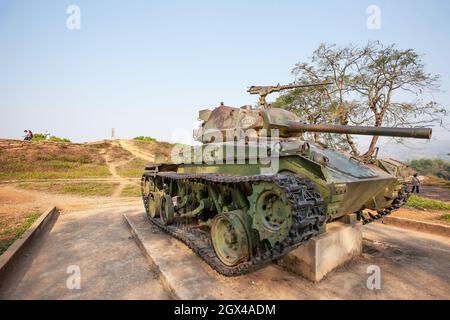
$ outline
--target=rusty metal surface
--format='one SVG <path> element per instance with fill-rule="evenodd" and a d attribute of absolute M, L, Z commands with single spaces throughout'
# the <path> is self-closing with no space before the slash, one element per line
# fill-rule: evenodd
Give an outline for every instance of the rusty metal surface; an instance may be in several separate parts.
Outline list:
<path fill-rule="evenodd" d="M 383 136 L 398 137 L 409 138 L 430 139 L 432 134 L 432 128 L 404 128 L 382 127 L 358 126 L 337 125 L 325 124 L 305 124 L 303 123 L 290 121 L 288 125 L 289 127 L 289 132 L 293 133 L 304 132 L 338 133 L 343 134 L 369 135 L 376 136 Z"/>

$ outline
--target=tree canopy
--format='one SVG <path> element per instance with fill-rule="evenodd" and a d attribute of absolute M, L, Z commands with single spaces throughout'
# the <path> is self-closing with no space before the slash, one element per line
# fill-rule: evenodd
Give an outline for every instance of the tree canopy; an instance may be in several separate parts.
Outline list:
<path fill-rule="evenodd" d="M 425 100 L 426 94 L 440 90 L 440 77 L 426 72 L 422 57 L 412 49 L 398 49 L 394 44 L 386 46 L 376 41 L 363 46 L 350 45 L 341 47 L 334 44 L 330 45 L 322 44 L 314 51 L 310 61 L 297 63 L 292 71 L 298 83 L 310 83 L 328 81 L 334 82 L 329 86 L 304 88 L 292 90 L 282 95 L 274 102 L 273 106 L 285 108 L 296 113 L 305 121 L 312 123 L 330 123 L 346 125 L 359 125 L 405 127 L 421 127 L 434 123 L 441 123 L 447 111 L 438 102 Z M 375 151 L 378 137 L 373 136 L 367 150 L 361 151 L 350 135 L 314 134 L 313 137 L 315 141 L 332 145 L 345 150 L 349 150 L 355 155 L 372 156 Z"/>

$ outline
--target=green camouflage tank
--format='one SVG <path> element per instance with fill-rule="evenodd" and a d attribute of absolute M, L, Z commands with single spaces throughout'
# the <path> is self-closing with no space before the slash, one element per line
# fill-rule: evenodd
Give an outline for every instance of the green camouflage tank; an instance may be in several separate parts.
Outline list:
<path fill-rule="evenodd" d="M 365 224 L 387 215 L 405 203 L 408 195 L 404 184 L 411 172 L 407 166 L 395 160 L 370 158 L 366 159 L 356 157 L 323 145 L 304 140 L 304 132 L 316 132 L 421 138 L 431 138 L 431 129 L 423 128 L 416 129 L 350 126 L 325 124 L 313 125 L 303 123 L 296 115 L 283 109 L 272 108 L 264 101 L 267 94 L 306 85 L 278 86 L 268 87 L 251 87 L 248 92 L 260 94 L 260 107 L 246 106 L 239 108 L 222 105 L 212 110 L 199 111 L 200 128 L 194 131 L 194 138 L 201 144 L 194 146 L 178 147 L 173 150 L 171 163 L 148 164 L 142 178 L 142 196 L 145 208 L 151 221 L 163 230 L 186 244 L 218 272 L 230 276 L 246 273 L 279 258 L 314 236 L 325 231 L 325 223 L 355 214 Z M 371 209 L 368 213 L 361 213 L 366 209 Z"/>

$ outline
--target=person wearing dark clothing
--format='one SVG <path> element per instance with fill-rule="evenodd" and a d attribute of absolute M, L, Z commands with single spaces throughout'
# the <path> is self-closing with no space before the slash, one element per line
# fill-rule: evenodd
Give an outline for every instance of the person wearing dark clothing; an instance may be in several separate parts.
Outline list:
<path fill-rule="evenodd" d="M 417 174 L 417 173 L 413 175 L 412 182 L 412 193 L 417 192 L 415 193 L 419 193 L 420 180 L 418 179 Z"/>

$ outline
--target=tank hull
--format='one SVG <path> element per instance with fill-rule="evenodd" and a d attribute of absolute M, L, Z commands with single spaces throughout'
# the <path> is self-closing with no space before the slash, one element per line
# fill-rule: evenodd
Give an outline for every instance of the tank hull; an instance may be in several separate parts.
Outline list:
<path fill-rule="evenodd" d="M 165 169 L 163 164 L 159 170 L 175 171 L 181 174 L 219 174 L 237 176 L 270 175 L 282 173 L 292 173 L 309 179 L 316 187 L 324 201 L 325 210 L 329 221 L 337 219 L 347 214 L 358 212 L 365 209 L 369 209 L 378 211 L 390 206 L 400 191 L 405 181 L 405 177 L 401 175 L 400 168 L 406 166 L 398 162 L 391 162 L 389 170 L 381 164 L 384 160 L 378 160 L 371 163 L 362 163 L 349 155 L 307 142 L 308 148 L 304 148 L 305 142 L 299 139 L 289 141 L 280 142 L 281 150 L 276 151 L 273 145 L 247 143 L 243 144 L 212 144 L 193 147 L 187 153 L 184 149 L 176 164 L 170 164 L 171 168 Z"/>

